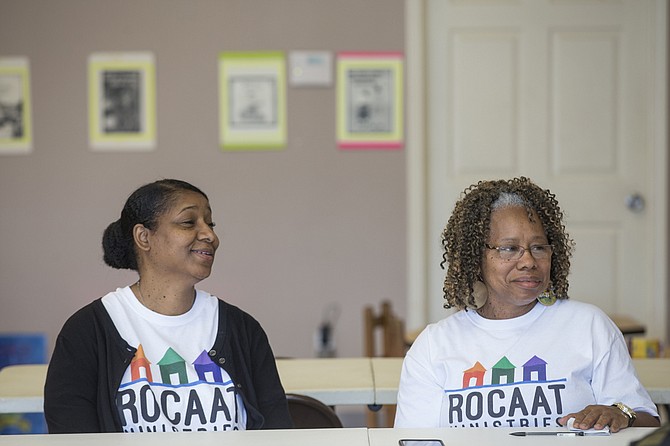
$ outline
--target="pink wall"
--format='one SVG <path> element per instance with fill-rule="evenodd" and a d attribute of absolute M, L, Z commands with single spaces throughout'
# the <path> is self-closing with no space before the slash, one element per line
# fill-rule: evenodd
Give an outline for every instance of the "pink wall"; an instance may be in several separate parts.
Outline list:
<path fill-rule="evenodd" d="M 218 149 L 217 57 L 220 51 L 253 50 L 404 51 L 404 0 L 143 0 L 63 0 L 56 2 L 37 0 L 0 0 L 0 56 L 26 56 L 30 60 L 33 100 L 34 152 L 27 156 L 0 156 L 0 331 L 45 331 L 52 342 L 65 319 L 81 306 L 117 287 L 134 282 L 135 274 L 109 269 L 101 261 L 101 231 L 117 217 L 128 194 L 141 184 L 166 176 L 189 180 L 209 194 L 222 243 L 212 276 L 200 286 L 252 313 L 266 329 L 278 356 L 313 356 L 312 337 L 325 306 L 338 301 L 342 309 L 337 334 L 339 356 L 361 355 L 362 306 L 388 298 L 402 316 L 405 311 L 406 267 L 405 230 L 405 152 L 401 151 L 339 151 L 335 142 L 335 88 L 288 88 L 288 145 L 284 151 L 269 153 L 223 153 Z M 150 153 L 93 153 L 87 148 L 87 55 L 105 51 L 152 51 L 157 58 L 158 148 Z"/>

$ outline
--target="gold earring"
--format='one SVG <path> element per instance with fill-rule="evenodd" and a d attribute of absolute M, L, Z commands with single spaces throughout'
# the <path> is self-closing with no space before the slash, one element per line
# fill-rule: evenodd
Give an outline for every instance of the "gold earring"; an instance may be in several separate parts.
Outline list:
<path fill-rule="evenodd" d="M 557 298 L 555 294 L 552 286 L 549 287 L 549 288 L 542 293 L 537 297 L 538 302 L 545 306 L 550 306 L 554 304 L 556 302 Z"/>
<path fill-rule="evenodd" d="M 484 306 L 488 299 L 488 290 L 485 284 L 481 281 L 476 281 L 473 285 L 473 291 L 472 296 L 474 301 L 474 305 L 469 305 L 467 306 L 476 310 Z"/>

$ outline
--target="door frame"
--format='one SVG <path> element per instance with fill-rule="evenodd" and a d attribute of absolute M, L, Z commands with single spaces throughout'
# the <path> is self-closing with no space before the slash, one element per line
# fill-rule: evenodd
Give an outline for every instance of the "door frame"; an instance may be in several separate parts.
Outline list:
<path fill-rule="evenodd" d="M 439 259 L 428 259 L 429 244 L 434 242 L 439 234 L 428 234 L 429 192 L 427 134 L 427 91 L 426 49 L 427 45 L 427 0 L 405 0 L 405 40 L 406 62 L 406 134 L 407 254 L 407 329 L 418 330 L 433 320 L 429 321 L 428 266 Z M 653 313 L 656 318 L 653 325 L 661 328 L 664 345 L 670 338 L 670 328 L 667 323 L 670 318 L 670 307 L 666 293 L 668 288 L 668 265 L 667 256 L 670 239 L 668 235 L 667 201 L 669 196 L 667 175 L 668 171 L 668 87 L 668 9 L 666 0 L 654 0 L 656 13 L 649 19 L 655 30 L 655 67 L 650 77 L 653 81 L 656 100 L 652 108 L 653 121 L 649 138 L 653 147 L 652 162 L 653 182 L 654 186 L 648 203 L 656 208 L 658 217 L 653 223 L 653 235 L 658 244 L 654 254 Z"/>

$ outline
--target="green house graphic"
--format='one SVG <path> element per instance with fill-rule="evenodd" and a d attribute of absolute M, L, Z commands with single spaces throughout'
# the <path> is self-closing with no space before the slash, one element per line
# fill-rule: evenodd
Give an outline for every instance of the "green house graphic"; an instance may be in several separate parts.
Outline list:
<path fill-rule="evenodd" d="M 161 377 L 164 384 L 188 384 L 188 379 L 186 369 L 186 361 L 170 347 L 158 363 L 157 363 L 160 367 Z M 177 383 L 173 383 L 171 377 L 176 374 L 178 376 L 179 382 Z"/>
<path fill-rule="evenodd" d="M 492 368 L 492 384 L 501 384 L 501 379 L 504 377 L 507 384 L 514 382 L 514 376 L 515 366 L 510 362 L 506 356 L 503 356 Z"/>

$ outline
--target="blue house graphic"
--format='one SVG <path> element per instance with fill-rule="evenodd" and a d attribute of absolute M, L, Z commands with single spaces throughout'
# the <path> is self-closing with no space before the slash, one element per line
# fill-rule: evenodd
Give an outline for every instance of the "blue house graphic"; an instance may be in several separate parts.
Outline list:
<path fill-rule="evenodd" d="M 204 349 L 201 354 L 197 357 L 193 364 L 198 376 L 199 380 L 203 381 L 207 381 L 207 373 L 211 371 L 212 377 L 212 382 L 222 383 L 223 381 L 221 369 L 217 364 L 213 362 L 207 353 Z"/>
<path fill-rule="evenodd" d="M 546 381 L 546 371 L 547 363 L 543 360 L 537 357 L 538 356 L 534 356 L 523 365 L 523 381 L 525 382 L 532 381 L 533 374 L 536 374 L 536 378 L 535 381 Z"/>

